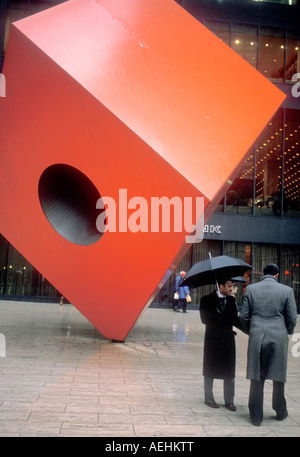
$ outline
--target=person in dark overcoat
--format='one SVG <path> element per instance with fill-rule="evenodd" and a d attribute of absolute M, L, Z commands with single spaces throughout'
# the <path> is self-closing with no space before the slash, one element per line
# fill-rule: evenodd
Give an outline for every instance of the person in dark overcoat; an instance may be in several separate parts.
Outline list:
<path fill-rule="evenodd" d="M 297 318 L 297 310 L 294 293 L 291 287 L 278 283 L 279 269 L 276 264 L 267 264 L 263 271 L 264 275 L 260 282 L 248 286 L 244 295 L 240 317 L 245 332 L 249 334 L 247 361 L 247 379 L 251 380 L 248 406 L 251 420 L 254 425 L 259 426 L 263 419 L 263 395 L 265 378 L 273 381 L 272 407 L 276 411 L 278 420 L 284 420 L 288 414 L 284 391 L 286 380 L 288 352 L 288 335 L 293 333 Z"/>
<path fill-rule="evenodd" d="M 241 328 L 236 305 L 235 298 L 232 296 L 233 284 L 232 280 L 224 280 L 219 282 L 219 288 L 212 293 L 203 297 L 200 302 L 200 316 L 202 323 L 206 325 L 204 340 L 203 365 L 204 387 L 205 403 L 212 408 L 218 408 L 219 406 L 214 399 L 213 390 L 213 379 L 224 379 L 224 394 L 225 406 L 232 411 L 237 411 L 234 404 L 235 382 L 235 366 L 236 362 L 235 341 L 235 333 L 233 326 Z"/>

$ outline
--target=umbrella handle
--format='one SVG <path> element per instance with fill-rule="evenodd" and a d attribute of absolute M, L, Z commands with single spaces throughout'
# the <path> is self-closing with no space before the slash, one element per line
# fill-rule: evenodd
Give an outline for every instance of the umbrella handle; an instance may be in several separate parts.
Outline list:
<path fill-rule="evenodd" d="M 218 293 L 220 293 L 219 285 L 217 281 L 217 277 L 216 276 L 215 271 L 214 271 L 216 283 Z M 211 260 L 211 254 L 209 251 L 209 257 Z"/>

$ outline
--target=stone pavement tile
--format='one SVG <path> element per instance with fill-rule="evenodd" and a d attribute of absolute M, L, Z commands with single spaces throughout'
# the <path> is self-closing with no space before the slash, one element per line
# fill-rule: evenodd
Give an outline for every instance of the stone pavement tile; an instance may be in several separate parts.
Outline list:
<path fill-rule="evenodd" d="M 99 416 L 99 422 L 102 424 L 116 424 L 114 423 L 127 424 L 139 423 L 148 424 L 154 424 L 158 425 L 161 424 L 163 425 L 167 423 L 163 414 L 134 414 L 136 415 L 130 414 L 126 415 L 115 413 L 101 413 Z"/>
<path fill-rule="evenodd" d="M 134 426 L 135 436 L 144 437 L 206 437 L 207 434 L 201 425 L 187 425 L 183 424 L 179 425 L 152 425 L 136 424 Z"/>
<path fill-rule="evenodd" d="M 210 425 L 208 426 L 203 426 L 206 436 L 211 437 L 276 437 L 277 435 L 268 427 L 261 426 L 259 427 L 237 426 L 236 427 L 232 426 L 229 427 L 225 425 L 223 426 Z"/>
<path fill-rule="evenodd" d="M 80 405 L 68 404 L 66 408 L 66 412 L 81 414 L 79 413 L 85 414 L 87 410 L 91 413 L 96 413 L 101 415 L 109 415 L 107 414 L 116 415 L 129 415 L 130 409 L 128 405 L 119 404 L 115 404 L 111 405 L 112 404 L 105 405 L 97 403 L 92 404 L 82 404 Z"/>
<path fill-rule="evenodd" d="M 36 402 L 22 401 L 13 401 L 9 399 L 8 401 L 4 401 L 0 408 L 0 415 L 2 418 L 2 411 L 4 410 L 15 411 L 15 415 L 17 411 L 27 412 L 31 413 L 33 411 L 44 411 L 65 412 L 67 405 L 66 403 L 51 401 L 51 399 L 47 399 L 47 401 L 42 401 L 41 402 L 39 398 Z"/>
<path fill-rule="evenodd" d="M 135 398 L 125 396 L 127 397 L 122 397 L 122 405 L 127 405 L 133 408 L 134 406 L 158 407 L 159 404 L 157 398 L 139 397 Z M 106 395 L 104 396 L 99 396 L 98 400 L 100 405 L 105 405 L 107 404 L 112 405 L 116 405 L 120 404 L 120 399 L 118 396 Z"/>
<path fill-rule="evenodd" d="M 31 426 L 34 424 L 41 425 L 46 423 L 51 424 L 59 424 L 69 422 L 75 424 L 89 424 L 94 425 L 98 423 L 98 416 L 97 412 L 90 412 L 89 410 L 86 412 L 80 411 L 79 414 L 71 412 L 66 411 L 60 412 L 49 410 L 42 411 L 32 411 L 28 420 L 28 425 Z"/>
<path fill-rule="evenodd" d="M 52 437 L 59 436 L 60 431 L 61 427 L 61 424 L 56 424 L 44 422 L 43 424 L 29 424 L 28 421 L 21 421 L 15 420 L 13 421 L 7 421 L 1 423 L 1 432 L 2 436 L 12 436 L 12 435 L 16 436 L 16 433 L 19 437 L 26 436 L 35 436 Z"/>
<path fill-rule="evenodd" d="M 90 426 L 82 425 L 75 425 L 71 423 L 64 423 L 61 428 L 59 436 L 64 437 L 131 437 L 135 436 L 135 434 L 133 426 L 129 424 L 122 424 L 118 423 L 114 424 L 107 424 L 89 425 Z"/>

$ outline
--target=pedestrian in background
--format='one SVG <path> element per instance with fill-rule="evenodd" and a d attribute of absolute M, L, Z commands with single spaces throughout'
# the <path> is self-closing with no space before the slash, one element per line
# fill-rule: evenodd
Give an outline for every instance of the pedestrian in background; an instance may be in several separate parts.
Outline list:
<path fill-rule="evenodd" d="M 174 291 L 173 307 L 173 311 L 178 311 L 180 295 L 179 290 L 180 284 L 185 276 L 186 274 L 186 272 L 184 271 L 180 271 L 180 273 L 176 275 L 174 285 L 173 291 Z"/>
<path fill-rule="evenodd" d="M 188 294 L 190 294 L 189 287 L 187 286 L 179 286 L 179 300 L 178 309 L 180 309 L 181 308 L 183 313 L 186 313 L 187 303 L 187 297 L 191 295 Z"/>

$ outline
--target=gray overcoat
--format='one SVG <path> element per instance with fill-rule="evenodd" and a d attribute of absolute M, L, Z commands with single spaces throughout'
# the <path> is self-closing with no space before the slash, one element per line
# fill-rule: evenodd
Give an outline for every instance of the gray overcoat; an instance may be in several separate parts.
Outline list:
<path fill-rule="evenodd" d="M 275 381 L 286 382 L 287 363 L 288 351 L 288 334 L 292 334 L 296 325 L 297 315 L 297 309 L 292 288 L 278 283 L 274 276 L 270 275 L 265 275 L 260 282 L 248 286 L 243 299 L 240 319 L 245 332 L 249 334 L 247 368 L 247 379 L 260 380 L 261 377 Z"/>

